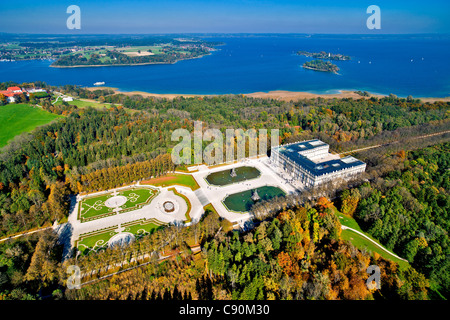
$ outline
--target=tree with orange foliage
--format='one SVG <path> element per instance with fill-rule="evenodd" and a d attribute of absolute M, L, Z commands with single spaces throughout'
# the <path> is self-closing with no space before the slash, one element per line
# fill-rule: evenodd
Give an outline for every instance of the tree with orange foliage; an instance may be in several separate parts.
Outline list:
<path fill-rule="evenodd" d="M 278 216 L 278 220 L 283 223 L 284 222 L 290 219 L 290 215 L 289 212 L 285 211 L 282 211 Z"/>
<path fill-rule="evenodd" d="M 4 105 L 7 104 L 7 100 L 6 96 L 0 93 L 0 105 Z"/>
<path fill-rule="evenodd" d="M 397 155 L 401 160 L 405 160 L 406 158 L 406 152 L 404 150 L 400 150 L 397 154 Z"/>
<path fill-rule="evenodd" d="M 286 275 L 290 275 L 292 273 L 293 269 L 293 264 L 291 259 L 288 253 L 282 252 L 280 252 L 277 257 L 277 260 L 280 267 L 282 268 Z"/>
<path fill-rule="evenodd" d="M 355 212 L 359 202 L 361 198 L 361 195 L 358 189 L 354 188 L 355 189 L 348 190 L 348 189 L 343 191 L 341 197 L 341 212 L 346 215 L 351 216 L 353 216 L 354 212 Z"/>
<path fill-rule="evenodd" d="M 317 204 L 316 204 L 320 212 L 324 212 L 326 208 L 327 209 L 333 207 L 333 202 L 331 202 L 325 197 L 320 197 L 317 202 Z"/>

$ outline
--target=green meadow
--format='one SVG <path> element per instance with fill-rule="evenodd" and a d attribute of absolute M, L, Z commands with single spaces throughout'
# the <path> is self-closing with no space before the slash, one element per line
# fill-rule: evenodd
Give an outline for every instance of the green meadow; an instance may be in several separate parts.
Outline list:
<path fill-rule="evenodd" d="M 99 109 L 108 108 L 110 108 L 111 105 L 107 103 L 102 103 L 94 101 L 82 100 L 75 99 L 72 101 L 66 102 L 70 105 L 74 105 L 78 107 L 79 108 L 84 108 L 91 107 Z M 56 103 L 55 104 L 55 105 L 59 105 L 63 103 L 63 102 L 60 97 Z"/>
<path fill-rule="evenodd" d="M 37 107 L 26 104 L 8 104 L 0 107 L 0 147 L 4 147 L 11 140 L 16 136 L 24 132 L 30 132 L 37 127 L 48 123 L 55 119 L 62 117 L 48 112 Z"/>

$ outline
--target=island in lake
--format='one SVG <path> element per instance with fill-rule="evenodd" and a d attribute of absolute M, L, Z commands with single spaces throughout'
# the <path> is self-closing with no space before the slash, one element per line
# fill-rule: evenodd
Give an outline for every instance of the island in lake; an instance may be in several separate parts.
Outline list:
<path fill-rule="evenodd" d="M 315 58 L 316 59 L 335 60 L 341 61 L 350 60 L 351 60 L 350 56 L 339 54 L 335 54 L 323 51 L 319 52 L 298 51 L 297 54 L 298 55 Z"/>
<path fill-rule="evenodd" d="M 303 68 L 317 71 L 330 72 L 336 73 L 341 69 L 335 65 L 328 61 L 316 60 L 311 60 L 313 61 L 308 61 L 303 64 Z"/>

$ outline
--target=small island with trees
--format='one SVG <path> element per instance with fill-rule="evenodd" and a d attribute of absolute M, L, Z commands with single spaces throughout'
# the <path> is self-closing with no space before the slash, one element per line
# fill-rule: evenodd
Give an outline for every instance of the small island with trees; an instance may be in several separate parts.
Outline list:
<path fill-rule="evenodd" d="M 308 61 L 303 64 L 303 68 L 308 69 L 309 69 L 316 71 L 331 72 L 338 74 L 336 73 L 341 69 L 334 64 L 328 61 L 316 60 L 311 60 L 313 61 Z"/>
<path fill-rule="evenodd" d="M 351 60 L 351 57 L 346 55 L 339 54 L 335 54 L 323 51 L 319 52 L 318 52 L 317 52 L 297 51 L 297 55 L 315 58 L 316 59 L 335 60 L 342 61 Z"/>

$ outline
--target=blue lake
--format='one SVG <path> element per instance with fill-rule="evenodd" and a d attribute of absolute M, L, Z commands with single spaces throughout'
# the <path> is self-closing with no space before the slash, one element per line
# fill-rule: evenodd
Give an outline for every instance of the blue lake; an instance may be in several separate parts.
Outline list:
<path fill-rule="evenodd" d="M 184 61 L 169 65 L 73 68 L 50 68 L 51 61 L 30 61 L 0 62 L 0 81 L 8 81 L 23 82 L 40 80 L 52 85 L 74 84 L 84 86 L 92 86 L 94 82 L 104 81 L 106 86 L 118 88 L 123 91 L 143 91 L 155 93 L 211 94 L 246 93 L 277 90 L 304 91 L 316 93 L 331 93 L 340 90 L 365 90 L 376 93 L 386 94 L 393 93 L 403 97 L 410 95 L 417 97 L 439 97 L 450 96 L 450 38 L 446 36 L 359 36 L 335 36 L 317 35 L 309 37 L 297 35 L 268 35 L 264 36 L 237 36 L 205 37 L 205 39 L 225 42 L 224 46 L 218 46 L 218 50 L 202 58 Z M 351 61 L 333 61 L 340 69 L 339 75 L 303 69 L 301 65 L 310 58 L 295 55 L 298 50 L 313 51 L 323 51 L 346 54 L 352 57 Z"/>

